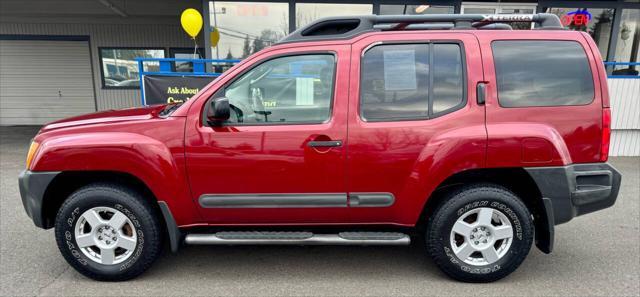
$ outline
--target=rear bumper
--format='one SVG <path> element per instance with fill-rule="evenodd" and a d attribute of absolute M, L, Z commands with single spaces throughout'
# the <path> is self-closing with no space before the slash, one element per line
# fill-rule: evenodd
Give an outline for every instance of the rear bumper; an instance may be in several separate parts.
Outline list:
<path fill-rule="evenodd" d="M 567 222 L 576 216 L 582 215 L 612 206 L 617 198 L 621 182 L 621 175 L 614 167 L 607 163 L 593 163 L 591 164 L 576 164 L 559 167 L 539 167 L 525 168 L 536 183 L 542 195 L 547 214 L 549 223 L 551 226 Z"/>
<path fill-rule="evenodd" d="M 34 172 L 26 170 L 19 175 L 19 189 L 23 205 L 27 214 L 33 221 L 36 226 L 41 228 L 48 229 L 53 227 L 53 223 L 46 219 L 45 215 L 44 215 L 43 202 L 44 195 L 47 188 L 51 182 L 60 172 Z"/>

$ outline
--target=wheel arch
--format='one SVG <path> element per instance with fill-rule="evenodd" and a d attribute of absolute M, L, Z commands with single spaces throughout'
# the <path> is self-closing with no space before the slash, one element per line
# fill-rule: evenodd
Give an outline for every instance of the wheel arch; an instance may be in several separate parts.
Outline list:
<path fill-rule="evenodd" d="M 136 191 L 156 208 L 158 215 L 161 210 L 157 207 L 158 203 L 157 199 L 148 186 L 139 178 L 129 173 L 114 171 L 63 171 L 54 178 L 48 186 L 44 193 L 42 201 L 43 216 L 45 228 L 52 228 L 54 225 L 55 218 L 58 211 L 63 202 L 74 192 L 82 187 L 95 183 L 113 183 L 125 186 Z"/>
<path fill-rule="evenodd" d="M 440 183 L 427 200 L 422 210 L 417 227 L 422 231 L 426 226 L 427 221 L 440 203 L 446 199 L 448 193 L 463 185 L 467 185 L 471 183 L 490 183 L 498 185 L 508 189 L 516 194 L 528 208 L 534 217 L 535 233 L 535 238 L 536 246 L 542 251 L 546 253 L 550 253 L 553 247 L 554 227 L 553 218 L 535 181 L 523 168 L 486 168 L 467 170 L 453 174 Z"/>
<path fill-rule="evenodd" d="M 137 192 L 153 207 L 153 211 L 160 221 L 165 236 L 169 241 L 172 252 L 177 252 L 182 237 L 180 231 L 170 210 L 169 207 L 165 201 L 159 201 L 150 188 L 143 180 L 129 173 L 114 171 L 64 171 L 57 175 L 51 182 L 44 193 L 43 200 L 42 212 L 44 228 L 52 228 L 55 224 L 56 214 L 66 199 L 74 192 L 82 187 L 95 183 L 111 183 L 121 185 L 131 189 Z"/>

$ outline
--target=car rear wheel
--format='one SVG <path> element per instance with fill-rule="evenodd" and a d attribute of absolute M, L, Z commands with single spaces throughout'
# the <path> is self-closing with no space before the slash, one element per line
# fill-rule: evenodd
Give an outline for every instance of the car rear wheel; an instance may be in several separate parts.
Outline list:
<path fill-rule="evenodd" d="M 465 186 L 448 194 L 440 205 L 428 220 L 426 237 L 428 252 L 438 267 L 448 275 L 455 279 L 467 282 L 490 282 L 503 278 L 515 270 L 522 262 L 529 252 L 533 239 L 533 224 L 531 214 L 525 205 L 514 193 L 500 186 L 489 184 Z"/>
<path fill-rule="evenodd" d="M 94 184 L 82 188 L 75 192 L 63 203 L 56 216 L 55 233 L 58 246 L 66 261 L 79 272 L 86 276 L 96 280 L 115 281 L 131 279 L 148 269 L 160 253 L 162 240 L 162 233 L 155 209 L 138 193 L 128 188 L 113 184 Z"/>

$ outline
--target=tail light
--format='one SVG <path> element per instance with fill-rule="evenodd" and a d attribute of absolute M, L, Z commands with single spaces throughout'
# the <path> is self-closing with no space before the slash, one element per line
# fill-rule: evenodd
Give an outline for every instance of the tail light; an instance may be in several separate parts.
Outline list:
<path fill-rule="evenodd" d="M 603 108 L 602 121 L 602 137 L 601 146 L 600 161 L 604 162 L 608 160 L 610 140 L 611 128 L 611 112 L 609 108 Z"/>

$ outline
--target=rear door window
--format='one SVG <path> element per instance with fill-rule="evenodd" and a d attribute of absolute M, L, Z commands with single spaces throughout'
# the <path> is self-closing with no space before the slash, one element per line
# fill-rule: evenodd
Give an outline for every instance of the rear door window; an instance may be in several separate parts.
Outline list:
<path fill-rule="evenodd" d="M 428 119 L 454 111 L 462 107 L 465 102 L 465 79 L 463 53 L 459 43 L 416 43 L 414 44 L 384 44 L 375 46 L 366 51 L 362 59 L 360 106 L 361 117 L 366 121 L 392 121 Z"/>
<path fill-rule="evenodd" d="M 361 94 L 360 105 L 362 117 L 368 121 L 374 121 L 420 119 L 428 119 L 429 63 L 429 44 L 394 44 L 376 46 L 367 51 L 362 59 Z"/>
<path fill-rule="evenodd" d="M 497 82 L 499 104 L 504 107 L 584 105 L 594 101 L 594 86 L 592 74 L 586 54 L 583 48 L 579 43 L 572 41 L 493 41 L 492 46 Z"/>
<path fill-rule="evenodd" d="M 464 72 L 462 55 L 460 46 L 457 44 L 433 44 L 433 59 L 431 64 L 433 65 L 433 81 L 431 85 L 433 90 L 432 101 L 432 113 L 437 115 L 448 111 L 454 109 L 464 103 Z"/>

